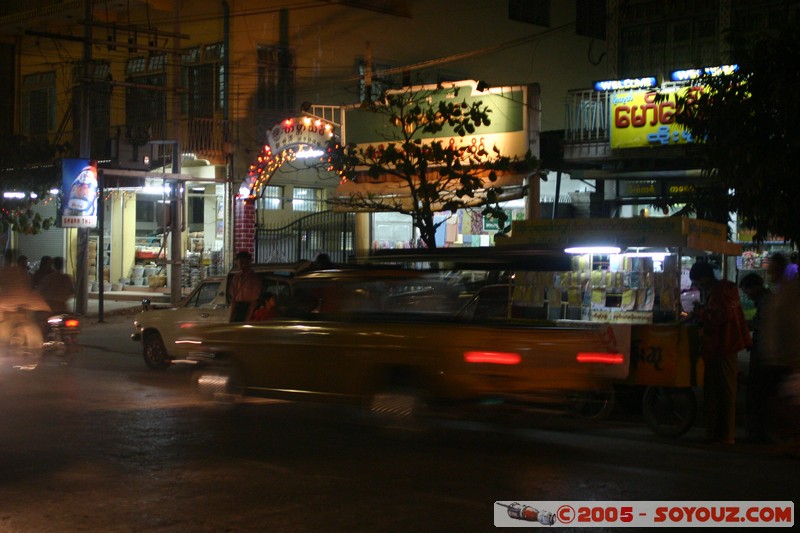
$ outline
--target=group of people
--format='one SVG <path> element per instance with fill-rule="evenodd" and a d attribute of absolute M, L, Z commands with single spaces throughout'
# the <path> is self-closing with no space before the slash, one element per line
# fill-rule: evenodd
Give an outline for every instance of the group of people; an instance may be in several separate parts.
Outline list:
<path fill-rule="evenodd" d="M 780 420 L 785 406 L 781 405 L 779 393 L 782 382 L 794 372 L 800 371 L 800 288 L 797 277 L 796 263 L 791 263 L 784 254 L 776 253 L 770 257 L 768 274 L 769 288 L 765 285 L 765 279 L 756 273 L 749 273 L 741 279 L 738 286 L 731 281 L 717 279 L 711 263 L 697 262 L 690 271 L 690 279 L 704 293 L 703 304 L 693 314 L 701 328 L 701 349 L 704 365 L 704 398 L 706 435 L 709 442 L 731 445 L 735 443 L 736 417 L 736 398 L 738 382 L 738 353 L 745 349 L 750 349 L 750 360 L 746 386 L 746 424 L 748 442 L 766 443 L 784 428 L 786 420 Z M 756 313 L 749 325 L 745 319 L 738 288 L 755 304 Z"/>
<path fill-rule="evenodd" d="M 241 322 L 249 320 L 266 320 L 277 315 L 277 298 L 275 294 L 264 290 L 260 276 L 252 270 L 252 255 L 246 251 L 241 251 L 236 256 L 236 260 L 239 270 L 233 277 L 229 290 L 231 297 L 230 322 Z"/>
<path fill-rule="evenodd" d="M 277 316 L 277 295 L 263 288 L 261 277 L 251 269 L 253 259 L 251 253 L 247 251 L 240 251 L 235 258 L 239 271 L 234 275 L 228 290 L 231 297 L 230 322 L 241 322 L 249 320 L 259 321 L 266 320 Z M 309 266 L 309 270 L 324 270 L 337 267 L 328 254 L 320 252 Z"/>
<path fill-rule="evenodd" d="M 20 255 L 14 261 L 12 250 L 7 250 L 4 255 L 3 271 L 0 275 L 0 292 L 6 305 L 17 307 L 23 306 L 34 312 L 58 314 L 68 312 L 68 301 L 75 296 L 75 289 L 72 277 L 64 272 L 64 257 L 43 256 L 37 270 L 31 274 L 28 265 L 28 258 L 24 255 Z"/>

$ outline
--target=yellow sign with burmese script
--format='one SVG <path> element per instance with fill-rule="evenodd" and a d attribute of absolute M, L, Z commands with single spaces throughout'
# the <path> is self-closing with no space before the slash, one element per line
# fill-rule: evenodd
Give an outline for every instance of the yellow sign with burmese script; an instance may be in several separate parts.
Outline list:
<path fill-rule="evenodd" d="M 636 148 L 651 146 L 656 147 L 692 143 L 693 139 L 690 132 L 674 122 L 675 104 L 673 98 L 660 102 L 655 102 L 657 91 L 625 91 L 613 93 L 610 97 L 611 101 L 611 149 Z"/>

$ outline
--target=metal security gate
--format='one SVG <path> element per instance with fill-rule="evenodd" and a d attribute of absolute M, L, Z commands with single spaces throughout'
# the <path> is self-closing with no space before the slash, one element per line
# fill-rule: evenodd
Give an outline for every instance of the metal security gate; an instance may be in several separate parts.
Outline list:
<path fill-rule="evenodd" d="M 282 262 L 291 262 L 303 260 L 313 260 L 321 253 L 326 253 L 334 263 L 347 263 L 354 254 L 355 213 L 325 211 L 305 216 L 286 226 L 271 228 L 256 228 L 255 241 L 255 261 L 259 263 Z"/>

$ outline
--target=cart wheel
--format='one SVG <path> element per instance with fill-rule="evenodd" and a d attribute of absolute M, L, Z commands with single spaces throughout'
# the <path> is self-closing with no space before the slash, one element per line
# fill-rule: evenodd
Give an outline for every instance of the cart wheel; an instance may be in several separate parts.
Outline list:
<path fill-rule="evenodd" d="M 697 403 L 694 391 L 690 388 L 665 387 L 649 386 L 645 391 L 642 404 L 642 410 L 645 421 L 655 434 L 665 437 L 677 437 L 687 432 L 693 426 L 697 412 Z"/>
<path fill-rule="evenodd" d="M 602 420 L 609 417 L 614 408 L 615 402 L 615 393 L 612 385 L 605 386 L 595 390 L 577 391 L 571 395 L 569 407 L 572 413 L 581 418 L 595 420 Z"/>

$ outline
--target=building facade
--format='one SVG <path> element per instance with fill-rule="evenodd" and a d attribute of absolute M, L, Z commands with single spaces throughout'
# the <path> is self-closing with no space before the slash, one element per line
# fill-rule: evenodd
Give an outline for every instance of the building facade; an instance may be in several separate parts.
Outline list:
<path fill-rule="evenodd" d="M 76 156 L 97 160 L 108 176 L 103 250 L 89 248 L 106 270 L 97 272 L 96 281 L 147 283 L 137 267 L 162 269 L 176 242 L 167 236 L 171 221 L 170 202 L 179 202 L 182 259 L 186 279 L 229 267 L 232 250 L 252 246 L 235 238 L 236 226 L 253 224 L 263 228 L 279 228 L 327 208 L 325 202 L 337 184 L 303 162 L 288 163 L 277 172 L 254 205 L 254 213 L 237 212 L 237 190 L 265 142 L 268 130 L 285 119 L 351 105 L 380 95 L 384 89 L 454 80 L 483 80 L 492 86 L 538 84 L 541 88 L 541 130 L 564 129 L 563 94 L 605 75 L 604 45 L 595 16 L 600 2 L 444 1 L 425 2 L 413 0 L 341 2 L 320 1 L 293 7 L 283 2 L 241 0 L 17 1 L 9 1 L 0 8 L 3 80 L 16 97 L 4 115 L 3 132 L 71 144 Z M 388 216 L 367 223 L 373 241 L 411 241 L 408 223 Z M 59 241 L 47 233 L 18 239 L 18 248 L 34 257 Z M 71 255 L 75 236 L 66 231 L 50 255 Z M 141 172 L 135 177 L 119 177 L 117 169 Z M 183 190 L 180 201 L 166 186 Z M 41 205 L 45 215 L 56 204 Z M 184 176 L 180 181 L 170 180 L 167 174 Z"/>
<path fill-rule="evenodd" d="M 243 247 L 255 250 L 256 227 L 275 233 L 325 211 L 338 183 L 315 165 L 296 159 L 283 164 L 250 207 L 237 204 L 238 190 L 265 144 L 269 130 L 291 117 L 315 116 L 341 126 L 341 110 L 403 86 L 477 79 L 493 87 L 537 85 L 541 139 L 531 139 L 545 166 L 559 177 L 542 184 L 541 198 L 554 204 L 549 213 L 561 214 L 564 191 L 571 191 L 572 211 L 581 215 L 632 216 L 647 208 L 656 197 L 697 185 L 697 167 L 682 145 L 613 145 L 611 121 L 614 90 L 593 90 L 594 81 L 654 77 L 661 85 L 673 71 L 726 64 L 732 53 L 725 37 L 729 30 L 749 35 L 768 30 L 797 11 L 797 2 L 710 0 L 699 2 L 640 0 L 508 1 L 322 1 L 296 6 L 270 1 L 162 0 L 97 1 L 11 0 L 0 8 L 0 64 L 3 88 L 15 98 L 3 100 L 2 133 L 69 144 L 75 156 L 95 160 L 108 172 L 102 251 L 98 231 L 93 229 L 95 265 L 108 267 L 95 273 L 96 281 L 149 283 L 136 267 L 161 269 L 177 255 L 186 281 L 230 267 L 232 251 Z M 415 239 L 408 222 L 399 216 L 374 214 L 356 225 L 368 233 L 368 246 L 406 245 Z M 13 237 L 14 245 L 29 256 L 73 254 L 74 231 L 54 229 L 35 235 Z M 483 244 L 492 231 L 462 216 L 459 232 L 445 243 L 465 245 Z M 290 252 L 306 254 L 356 246 L 352 238 L 323 241 Z M 266 250 L 263 259 L 295 259 L 284 252 Z M 58 202 L 40 202 L 43 216 L 55 211 Z M 252 243 L 236 236 L 237 227 L 250 231 Z M 178 241 L 166 236 L 171 227 L 181 231 Z M 569 175 L 574 190 L 560 187 Z M 135 177 L 121 176 L 123 170 L 139 172 Z M 531 215 L 522 205 L 519 216 Z"/>

